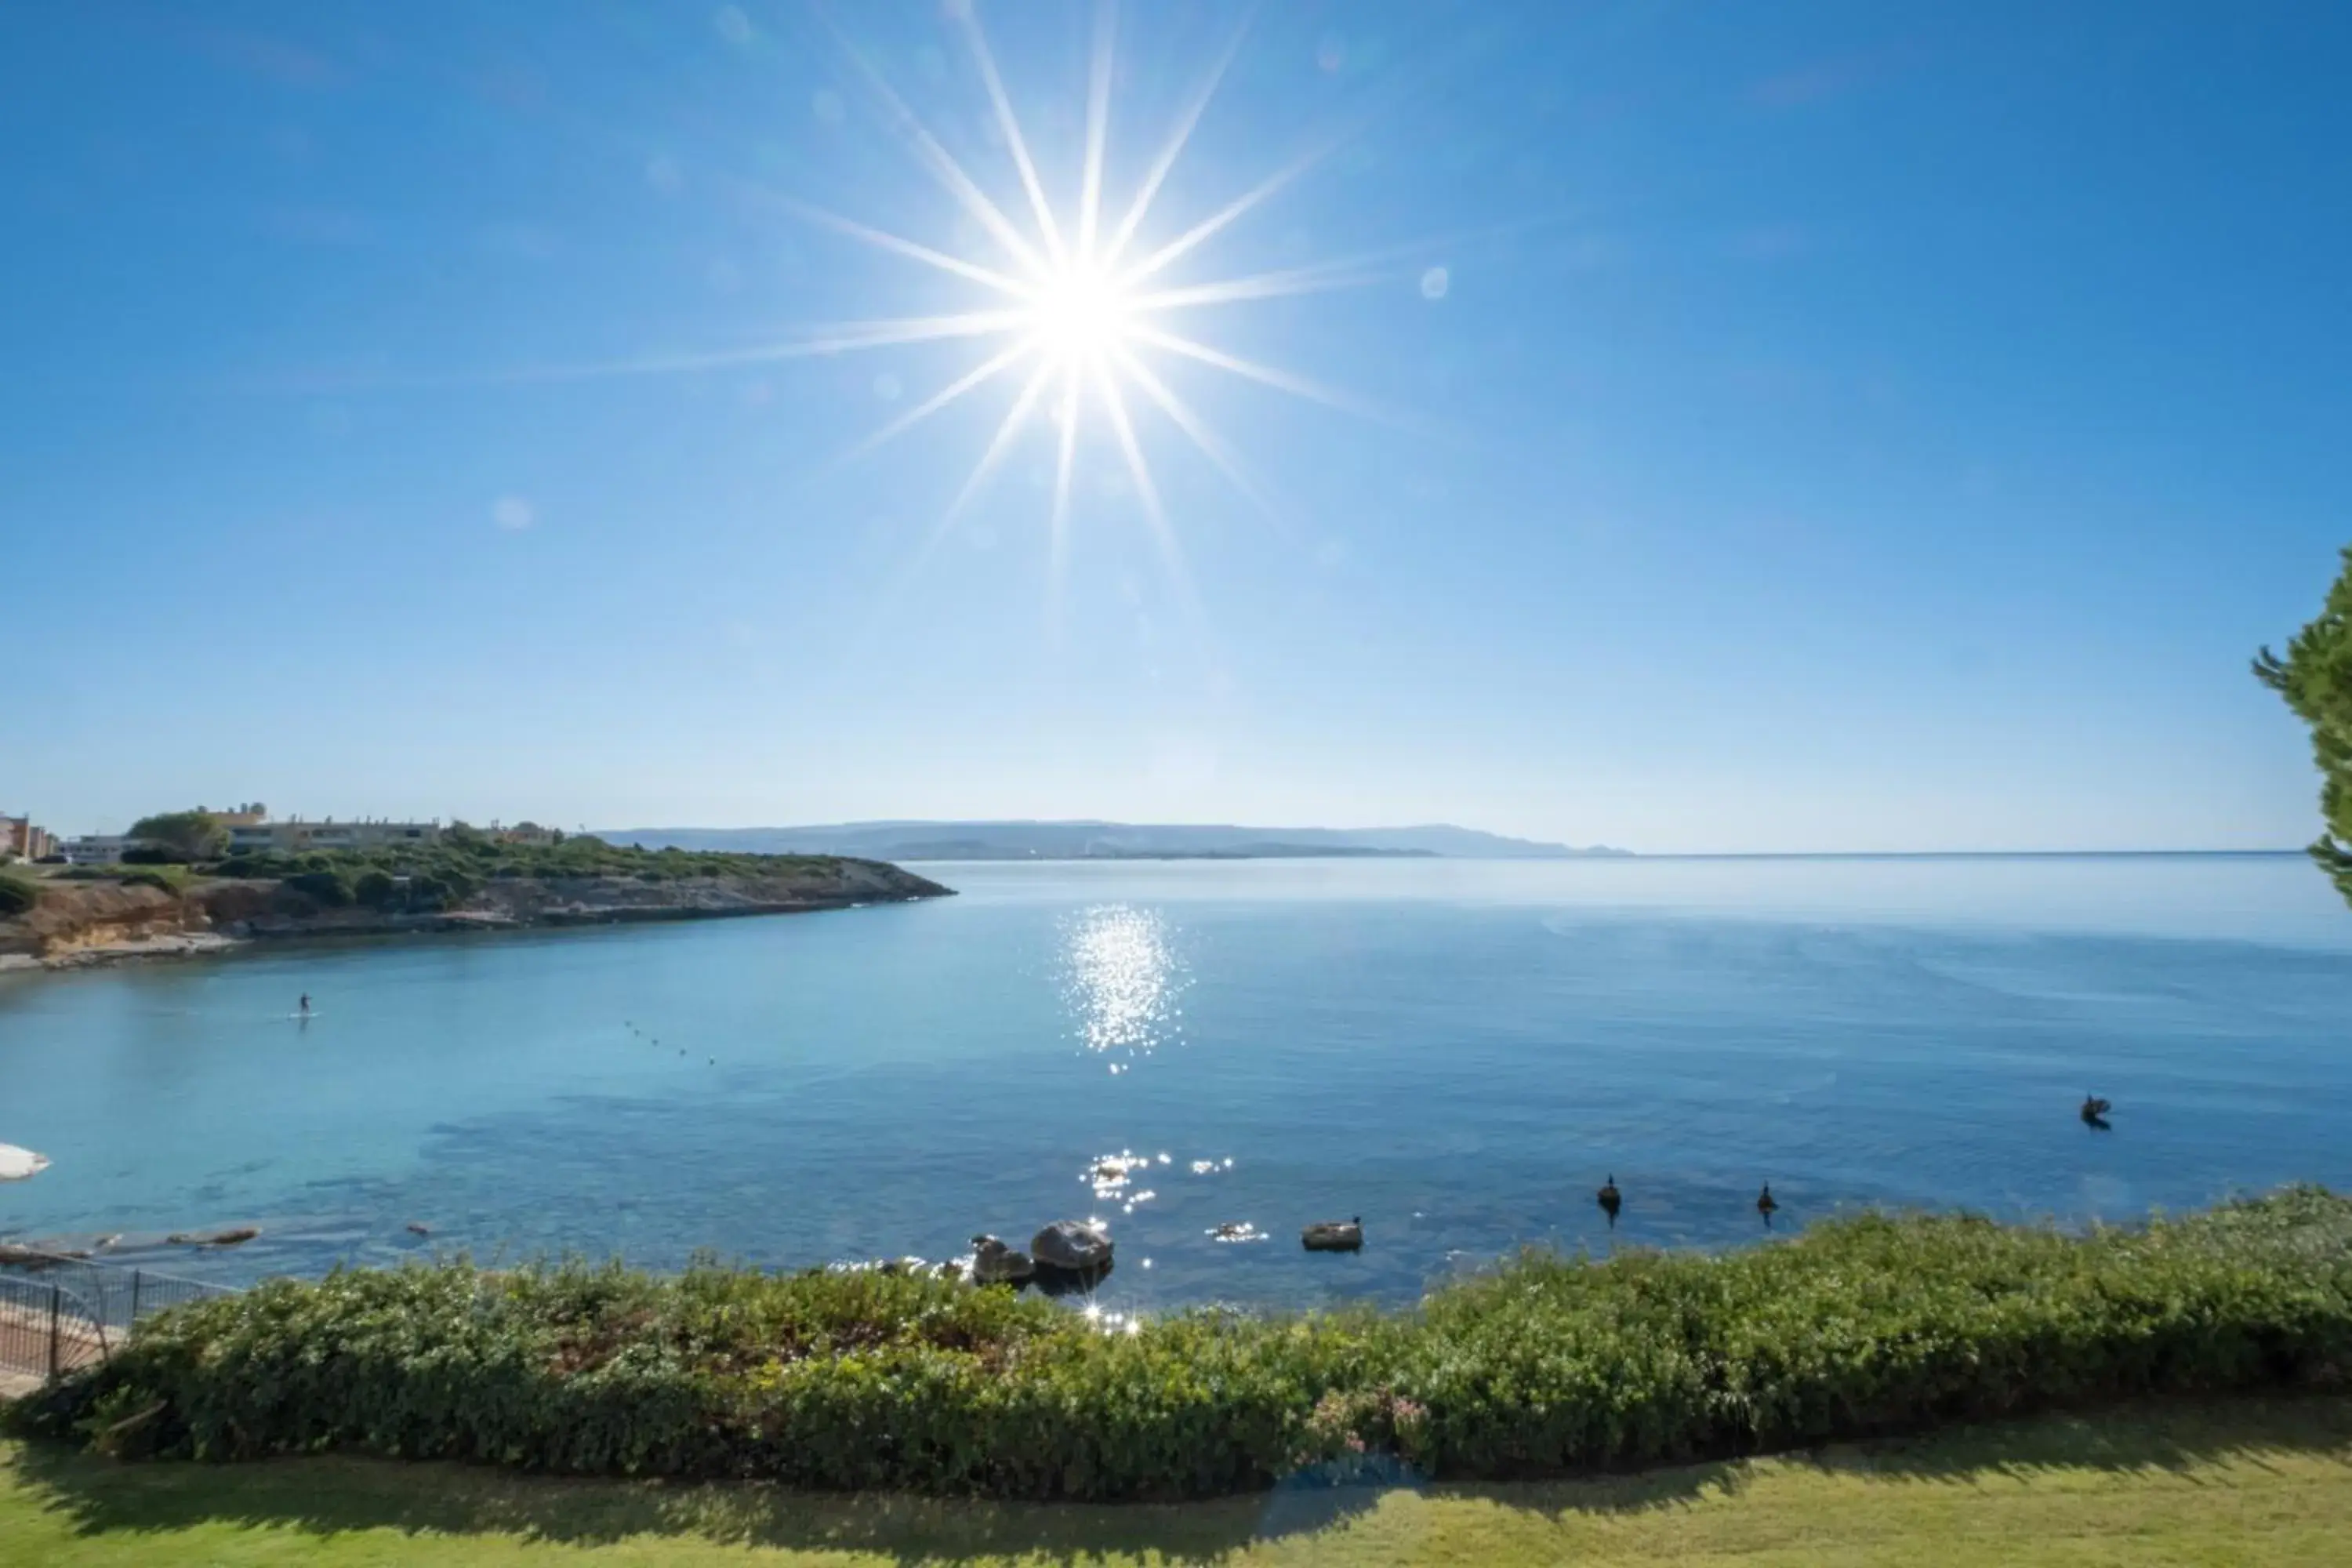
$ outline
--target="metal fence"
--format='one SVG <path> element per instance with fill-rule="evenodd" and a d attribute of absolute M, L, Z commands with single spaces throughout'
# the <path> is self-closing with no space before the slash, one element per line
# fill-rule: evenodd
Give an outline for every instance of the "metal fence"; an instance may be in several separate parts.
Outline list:
<path fill-rule="evenodd" d="M 126 1340 L 138 1322 L 171 1306 L 234 1293 L 226 1287 L 120 1265 L 16 1252 L 0 1268 L 0 1373 L 43 1380 L 103 1359 Z"/>

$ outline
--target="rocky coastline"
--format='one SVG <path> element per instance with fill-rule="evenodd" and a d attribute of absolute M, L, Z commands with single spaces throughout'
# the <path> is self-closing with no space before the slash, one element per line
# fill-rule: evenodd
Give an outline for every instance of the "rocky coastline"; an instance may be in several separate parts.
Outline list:
<path fill-rule="evenodd" d="M 795 913 L 949 896 L 953 890 L 886 862 L 844 858 L 818 861 L 786 873 L 761 871 L 650 880 L 623 875 L 497 879 L 470 895 L 461 908 L 412 913 L 352 906 L 331 907 L 279 880 L 256 879 L 194 879 L 181 891 L 131 882 L 47 879 L 33 910 L 0 921 L 0 970 L 66 969 L 126 962 L 216 954 L 253 943 L 306 938 L 368 938 L 418 933 L 456 933 Z"/>

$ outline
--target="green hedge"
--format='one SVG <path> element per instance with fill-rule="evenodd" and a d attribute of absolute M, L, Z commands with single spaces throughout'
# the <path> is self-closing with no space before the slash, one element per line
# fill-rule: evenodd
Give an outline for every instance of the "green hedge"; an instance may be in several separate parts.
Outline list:
<path fill-rule="evenodd" d="M 339 908 L 352 904 L 355 898 L 355 879 L 346 869 L 336 868 L 298 871 L 286 877 L 283 885 L 287 888 L 305 895 L 325 907 Z"/>
<path fill-rule="evenodd" d="M 112 1359 L 20 1404 L 18 1426 L 117 1453 L 231 1459 L 340 1447 L 563 1472 L 763 1477 L 807 1486 L 1105 1500 L 1202 1496 L 1264 1485 L 1305 1465 L 1412 1466 L 1448 1479 L 1534 1476 L 1756 1450 L 2146 1394 L 2342 1383 L 2352 1365 L 2352 1201 L 2298 1189 L 2183 1219 L 2079 1237 L 1963 1217 L 1853 1217 L 1729 1256 L 1626 1254 L 1602 1263 L 1530 1253 L 1402 1312 L 1265 1318 L 1199 1310 L 1112 1331 L 1055 1304 L 937 1280 L 868 1273 L 776 1276 L 705 1267 L 671 1279 L 580 1266 L 494 1273 L 458 1263 L 278 1282 L 158 1318 Z"/>

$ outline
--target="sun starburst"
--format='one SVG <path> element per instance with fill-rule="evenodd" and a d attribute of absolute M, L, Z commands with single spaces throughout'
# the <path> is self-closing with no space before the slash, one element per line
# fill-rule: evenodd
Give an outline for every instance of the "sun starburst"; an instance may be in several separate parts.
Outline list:
<path fill-rule="evenodd" d="M 1025 430 L 1045 423 L 1055 438 L 1050 518 L 1052 556 L 1057 578 L 1064 560 L 1078 446 L 1089 438 L 1108 439 L 1170 565 L 1181 572 L 1181 556 L 1130 403 L 1152 409 L 1253 502 L 1267 504 L 1236 455 L 1151 363 L 1173 358 L 1354 413 L 1363 405 L 1303 376 L 1244 358 L 1178 330 L 1175 318 L 1239 302 L 1362 285 L 1385 276 L 1370 258 L 1205 281 L 1170 283 L 1168 274 L 1328 154 L 1330 144 L 1309 150 L 1155 247 L 1134 255 L 1158 199 L 1248 32 L 1244 19 L 1183 103 L 1171 130 L 1114 222 L 1107 219 L 1103 192 L 1117 18 L 1111 0 L 1098 0 L 1089 67 L 1080 180 L 1074 205 L 1057 209 L 1038 170 L 973 4 L 954 0 L 949 12 L 963 35 L 1029 213 L 1018 222 L 942 144 L 878 69 L 845 37 L 840 45 L 918 162 L 989 241 L 983 255 L 946 251 L 797 201 L 791 210 L 832 230 L 975 286 L 982 295 L 974 309 L 922 318 L 846 323 L 811 331 L 824 353 L 960 338 L 989 345 L 982 361 L 873 433 L 849 454 L 862 458 L 993 383 L 1014 387 L 1002 418 L 922 552 L 946 536 Z M 779 358 L 802 351 L 798 342 L 777 346 Z"/>

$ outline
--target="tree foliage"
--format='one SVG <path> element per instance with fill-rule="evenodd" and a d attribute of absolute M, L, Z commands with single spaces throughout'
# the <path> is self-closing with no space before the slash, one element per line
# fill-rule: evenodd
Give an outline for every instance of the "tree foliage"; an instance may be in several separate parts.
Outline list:
<path fill-rule="evenodd" d="M 13 873 L 0 872 L 0 919 L 28 912 L 38 900 L 39 885 L 30 879 Z"/>
<path fill-rule="evenodd" d="M 2344 567 L 2330 590 L 2319 615 L 2294 635 L 2283 659 L 2263 647 L 2253 660 L 2254 676 L 2280 693 L 2286 703 L 2311 729 L 2315 762 L 2322 776 L 2320 801 L 2326 831 L 2308 849 L 2347 901 L 2352 901 L 2352 546 L 2343 552 Z"/>
<path fill-rule="evenodd" d="M 143 841 L 184 861 L 195 862 L 214 859 L 226 851 L 229 841 L 228 828 L 216 815 L 199 809 L 161 814 L 142 818 L 131 826 L 131 837 Z"/>
<path fill-rule="evenodd" d="M 572 835 L 548 845 L 514 843 L 461 824 L 445 830 L 436 842 L 398 842 L 350 850 L 240 852 L 208 868 L 214 874 L 235 879 L 278 879 L 334 906 L 353 902 L 421 912 L 461 907 L 468 897 L 489 881 L 633 877 L 651 884 L 724 878 L 839 879 L 849 862 L 831 857 L 746 855 L 719 852 L 654 851 L 609 844 L 591 835 Z"/>

